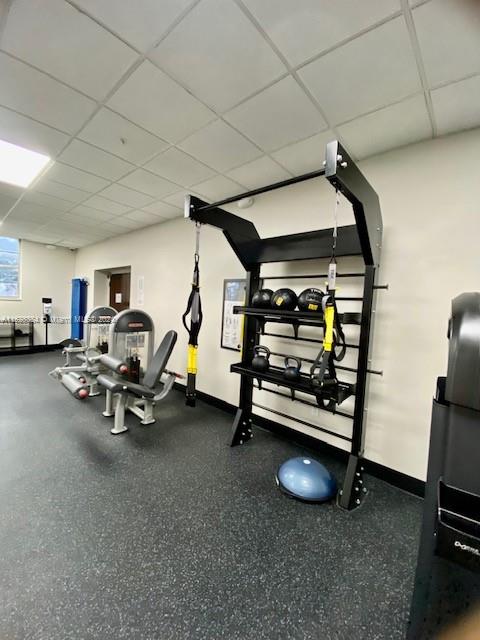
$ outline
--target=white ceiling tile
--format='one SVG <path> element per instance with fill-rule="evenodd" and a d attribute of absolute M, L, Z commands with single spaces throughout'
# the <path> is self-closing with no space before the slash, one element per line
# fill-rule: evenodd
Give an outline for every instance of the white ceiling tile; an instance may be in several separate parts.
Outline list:
<path fill-rule="evenodd" d="M 23 200 L 15 206 L 15 208 L 10 215 L 17 219 L 28 221 L 38 224 L 44 224 L 55 219 L 59 216 L 63 215 L 63 213 L 40 205 Z"/>
<path fill-rule="evenodd" d="M 326 146 L 328 142 L 336 139 L 335 134 L 331 131 L 326 131 L 300 142 L 288 146 L 271 154 L 277 161 L 294 175 L 300 175 L 304 173 L 321 169 L 325 156 Z"/>
<path fill-rule="evenodd" d="M 338 130 L 349 153 L 360 159 L 381 152 L 431 137 L 432 133 L 431 125 L 426 107 L 424 95 L 422 94 L 385 108 L 379 111 L 366 115 L 339 127 Z"/>
<path fill-rule="evenodd" d="M 0 139 L 51 157 L 59 153 L 62 148 L 67 144 L 69 138 L 67 135 L 8 109 L 0 107 Z"/>
<path fill-rule="evenodd" d="M 181 151 L 172 147 L 155 158 L 145 165 L 145 168 L 178 184 L 187 186 L 206 179 L 216 174 L 213 170 Z"/>
<path fill-rule="evenodd" d="M 84 237 L 71 237 L 70 238 L 60 242 L 59 245 L 64 246 L 71 249 L 77 249 L 88 245 L 89 244 L 94 244 L 90 240 Z"/>
<path fill-rule="evenodd" d="M 114 224 L 107 223 L 103 224 L 103 222 L 98 228 L 104 233 L 106 238 L 123 234 L 128 233 L 130 229 Z"/>
<path fill-rule="evenodd" d="M 433 0 L 413 10 L 414 21 L 427 77 L 431 86 L 461 78 L 474 73 L 480 73 L 480 3 L 470 0 Z"/>
<path fill-rule="evenodd" d="M 160 38 L 187 7 L 191 4 L 193 0 L 140 0 L 131 1 L 107 0 L 76 0 L 76 4 L 131 44 L 138 49 L 144 52 Z"/>
<path fill-rule="evenodd" d="M 268 84 L 286 72 L 286 68 L 252 23 L 234 2 L 222 0 L 202 0 L 168 35 L 150 55 L 151 59 L 190 89 L 195 95 L 218 111 L 224 111 Z"/>
<path fill-rule="evenodd" d="M 23 199 L 28 202 L 32 202 L 54 210 L 61 211 L 65 211 L 72 207 L 72 202 L 47 194 L 36 191 L 27 191 Z"/>
<path fill-rule="evenodd" d="M 95 109 L 95 104 L 92 100 L 65 86 L 46 75 L 11 57 L 4 53 L 0 52 L 0 104 L 68 133 L 75 133 Z"/>
<path fill-rule="evenodd" d="M 2 224 L 2 235 L 12 237 L 23 238 L 27 234 L 35 233 L 39 229 L 39 225 L 31 222 L 20 221 L 16 221 L 9 218 Z"/>
<path fill-rule="evenodd" d="M 400 10 L 400 3 L 396 0 L 361 0 L 338 0 L 334 2 L 330 0 L 302 0 L 296 3 L 290 0 L 243 0 L 244 3 L 288 60 L 294 66 L 337 44 Z"/>
<path fill-rule="evenodd" d="M 298 140 L 303 139 L 327 128 L 327 124 L 317 109 L 293 77 L 289 76 L 230 111 L 223 117 L 266 151 L 279 148 Z"/>
<path fill-rule="evenodd" d="M 185 200 L 185 196 L 190 194 L 193 195 L 200 195 L 195 193 L 190 189 L 185 189 L 166 197 L 163 200 L 172 206 L 177 208 L 183 212 Z"/>
<path fill-rule="evenodd" d="M 168 141 L 175 142 L 183 138 L 203 126 L 214 118 L 214 114 L 199 101 L 149 61 L 144 61 L 140 67 L 131 75 L 108 101 L 109 106 L 142 127 Z"/>
<path fill-rule="evenodd" d="M 421 90 L 420 80 L 404 18 L 398 18 L 359 37 L 302 68 L 298 73 L 319 102 L 331 124 L 338 124 L 401 99 Z"/>
<path fill-rule="evenodd" d="M 221 120 L 216 120 L 177 145 L 192 155 L 220 172 L 226 171 L 254 159 L 262 154 L 260 150 L 235 130 Z"/>
<path fill-rule="evenodd" d="M 133 165 L 104 151 L 79 140 L 74 139 L 59 157 L 60 161 L 83 170 L 91 172 L 98 175 L 103 178 L 115 181 L 133 169 Z"/>
<path fill-rule="evenodd" d="M 115 183 L 103 190 L 99 195 L 125 205 L 131 208 L 136 208 L 145 206 L 153 201 L 152 197 L 126 187 L 120 184 Z"/>
<path fill-rule="evenodd" d="M 195 190 L 203 196 L 213 201 L 223 198 L 235 195 L 241 192 L 246 188 L 243 186 L 224 176 L 217 176 L 194 186 Z"/>
<path fill-rule="evenodd" d="M 102 211 L 82 204 L 72 209 L 71 213 L 77 215 L 80 220 L 87 218 L 91 219 L 97 222 L 104 222 L 112 219 L 115 214 L 113 214 L 110 212 Z"/>
<path fill-rule="evenodd" d="M 26 191 L 22 188 L 15 185 L 7 184 L 9 183 L 0 182 L 0 194 L 2 194 L 16 199 Z"/>
<path fill-rule="evenodd" d="M 139 224 L 138 221 L 133 220 L 124 216 L 120 216 L 113 219 L 112 222 L 115 226 L 119 226 L 124 228 L 125 230 L 126 231 L 130 229 L 134 229 L 138 228 Z"/>
<path fill-rule="evenodd" d="M 78 136 L 81 139 L 136 164 L 142 164 L 150 158 L 167 147 L 167 143 L 130 122 L 121 116 L 106 108 L 102 108 L 82 130 Z"/>
<path fill-rule="evenodd" d="M 78 213 L 71 213 L 63 214 L 62 220 L 73 223 L 77 224 L 81 223 L 82 227 L 86 227 L 96 229 L 100 226 L 104 224 L 109 224 L 106 222 L 102 222 L 102 218 L 98 218 L 98 216 L 95 218 L 86 216 L 82 216 Z M 111 216 L 108 219 L 110 220 L 114 218 Z M 96 212 L 97 214 L 104 212 Z"/>
<path fill-rule="evenodd" d="M 34 190 L 46 194 L 74 203 L 78 203 L 87 198 L 90 194 L 86 191 L 50 180 L 48 177 L 42 177 L 35 185 Z"/>
<path fill-rule="evenodd" d="M 125 215 L 125 217 L 140 223 L 151 224 L 159 223 L 161 221 L 160 217 L 150 213 L 144 211 L 140 211 L 136 210 L 138 211 L 133 211 Z"/>
<path fill-rule="evenodd" d="M 74 242 L 66 240 L 63 240 L 56 243 L 56 245 L 60 247 L 64 247 L 68 249 L 76 249 L 78 245 L 74 244 Z"/>
<path fill-rule="evenodd" d="M 132 207 L 117 203 L 98 195 L 94 195 L 87 200 L 83 204 L 88 207 L 109 213 L 113 215 L 121 215 L 131 209 Z"/>
<path fill-rule="evenodd" d="M 63 0 L 16 0 L 10 7 L 2 37 L 2 49 L 35 66 L 75 88 L 97 99 L 102 99 L 122 76 L 138 57 L 136 52 L 75 8 Z"/>
<path fill-rule="evenodd" d="M 39 229 L 39 233 L 25 234 L 24 238 L 29 241 L 34 242 L 45 244 L 55 244 L 60 238 L 60 236 L 55 236 L 51 234 L 49 235 L 45 235 L 41 233 L 42 229 Z"/>
<path fill-rule="evenodd" d="M 119 182 L 136 190 L 149 195 L 155 198 L 161 198 L 166 195 L 173 193 L 178 189 L 178 185 L 175 184 L 148 171 L 142 169 L 138 169 L 122 179 Z"/>
<path fill-rule="evenodd" d="M 42 230 L 50 230 L 63 238 L 70 235 L 75 232 L 78 233 L 83 228 L 80 220 L 76 223 L 66 222 L 68 221 L 62 221 L 62 219 L 59 219 L 42 227 Z"/>
<path fill-rule="evenodd" d="M 17 200 L 16 198 L 2 194 L 0 192 L 0 220 L 6 215 L 8 211 L 10 211 L 15 204 Z"/>
<path fill-rule="evenodd" d="M 48 171 L 47 175 L 48 179 L 86 191 L 94 193 L 107 186 L 110 183 L 106 180 L 90 173 L 66 165 L 56 161 Z"/>
<path fill-rule="evenodd" d="M 228 176 L 249 189 L 254 189 L 279 181 L 287 179 L 292 176 L 287 171 L 273 160 L 267 156 L 263 157 L 241 166 L 229 172 Z"/>
<path fill-rule="evenodd" d="M 456 131 L 480 126 L 480 75 L 440 88 L 431 92 L 432 99 L 437 127 L 439 134 L 444 134 Z"/>
<path fill-rule="evenodd" d="M 178 208 L 164 202 L 155 202 L 142 208 L 145 211 L 152 214 L 157 215 L 163 218 L 168 218 L 177 217 L 180 213 Z"/>

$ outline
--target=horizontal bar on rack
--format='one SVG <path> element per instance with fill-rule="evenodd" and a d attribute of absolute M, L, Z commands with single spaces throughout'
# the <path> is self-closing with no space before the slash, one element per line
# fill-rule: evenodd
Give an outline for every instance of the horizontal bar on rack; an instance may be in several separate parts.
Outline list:
<path fill-rule="evenodd" d="M 301 274 L 302 275 L 266 276 L 261 276 L 261 280 L 290 280 L 297 279 L 320 278 L 328 278 L 328 274 Z M 336 278 L 348 278 L 365 277 L 365 273 L 348 273 L 338 274 L 337 272 Z"/>
<path fill-rule="evenodd" d="M 323 344 L 323 340 L 319 339 L 308 338 L 300 337 L 296 337 L 287 335 L 268 332 L 260 333 L 259 335 L 271 337 L 284 338 L 282 339 L 292 340 L 311 343 L 318 344 Z M 359 345 L 351 344 L 347 343 L 347 348 L 359 349 Z"/>
<path fill-rule="evenodd" d="M 350 367 L 343 365 L 335 364 L 335 368 L 341 370 L 355 373 L 359 370 L 356 368 Z M 270 350 L 270 355 L 284 358 L 291 357 L 293 358 L 297 356 L 293 356 L 289 354 L 287 354 L 276 352 Z M 367 369 L 367 373 L 375 375 L 383 375 L 383 371 L 377 370 Z M 298 356 L 299 359 L 304 362 L 314 364 L 315 360 L 309 358 Z"/>
<path fill-rule="evenodd" d="M 308 427 L 322 432 L 332 436 L 343 440 L 348 442 L 352 442 L 352 438 L 337 433 L 309 422 L 296 418 L 284 413 L 262 405 L 256 403 L 252 403 L 252 406 L 272 413 L 287 419 L 291 420 Z"/>
<path fill-rule="evenodd" d="M 233 203 L 243 199 L 253 197 L 267 192 L 285 187 L 325 175 L 325 169 L 321 169 L 287 179 L 232 196 L 210 204 L 206 204 L 198 208 L 201 211 L 208 211 L 224 205 Z"/>
<path fill-rule="evenodd" d="M 329 413 L 353 420 L 354 416 L 340 410 L 333 410 L 322 407 L 315 403 L 299 397 L 296 395 L 293 401 L 325 411 Z M 258 385 L 254 385 L 255 389 L 267 392 L 284 398 L 292 401 L 291 396 L 276 390 L 263 386 L 259 389 Z"/>

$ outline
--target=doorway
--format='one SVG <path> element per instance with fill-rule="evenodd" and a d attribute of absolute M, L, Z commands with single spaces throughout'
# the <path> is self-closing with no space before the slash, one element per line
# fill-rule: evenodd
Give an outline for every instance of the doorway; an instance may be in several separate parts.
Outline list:
<path fill-rule="evenodd" d="M 110 278 L 109 291 L 110 289 L 109 298 L 109 305 L 114 308 L 119 312 L 129 308 L 130 306 L 130 275 L 129 271 L 124 273 L 111 273 Z"/>

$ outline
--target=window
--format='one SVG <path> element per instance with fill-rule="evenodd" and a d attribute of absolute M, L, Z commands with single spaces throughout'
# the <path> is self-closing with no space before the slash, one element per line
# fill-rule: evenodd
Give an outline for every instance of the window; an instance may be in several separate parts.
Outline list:
<path fill-rule="evenodd" d="M 20 241 L 17 239 L 0 236 L 0 298 L 11 299 L 19 298 L 20 294 L 20 281 L 19 277 L 20 263 Z"/>

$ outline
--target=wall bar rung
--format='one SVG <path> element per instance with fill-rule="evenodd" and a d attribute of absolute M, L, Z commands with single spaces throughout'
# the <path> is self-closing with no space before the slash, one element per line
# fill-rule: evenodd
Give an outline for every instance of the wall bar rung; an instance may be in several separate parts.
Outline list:
<path fill-rule="evenodd" d="M 355 373 L 358 371 L 357 368 L 350 367 L 338 364 L 335 364 L 335 368 L 341 370 L 350 372 Z M 290 355 L 272 351 L 270 351 L 271 356 L 283 357 L 281 358 L 291 357 Z M 303 362 L 314 364 L 315 360 L 309 358 L 297 356 Z M 376 375 L 383 375 L 383 371 L 377 370 L 367 369 L 368 373 Z"/>
<path fill-rule="evenodd" d="M 260 276 L 264 280 L 285 280 L 304 279 L 308 279 L 310 278 L 315 279 L 324 278 L 328 278 L 328 274 L 301 274 L 301 275 L 267 276 Z M 363 273 L 348 273 L 338 274 L 337 272 L 336 278 L 362 278 L 366 275 Z"/>
<path fill-rule="evenodd" d="M 353 419 L 353 415 L 347 413 L 342 411 L 336 410 L 335 411 L 321 407 L 317 403 L 313 402 L 300 398 L 296 394 L 295 401 L 305 405 L 310 406 L 323 411 L 349 419 Z M 272 394 L 285 398 L 292 401 L 291 395 L 286 394 L 264 386 L 264 384 L 261 389 L 256 385 L 253 386 L 258 390 L 265 391 Z"/>
<path fill-rule="evenodd" d="M 301 337 L 297 337 L 269 332 L 265 332 L 258 335 L 264 336 L 280 338 L 316 344 L 323 344 L 323 340 L 319 339 L 307 338 Z M 347 348 L 358 349 L 360 345 L 350 344 L 346 344 Z"/>
<path fill-rule="evenodd" d="M 352 438 L 342 435 L 309 422 L 288 415 L 278 411 L 253 402 L 252 406 L 272 413 L 276 415 L 280 416 L 306 426 L 343 440 L 348 442 L 352 442 Z"/>

